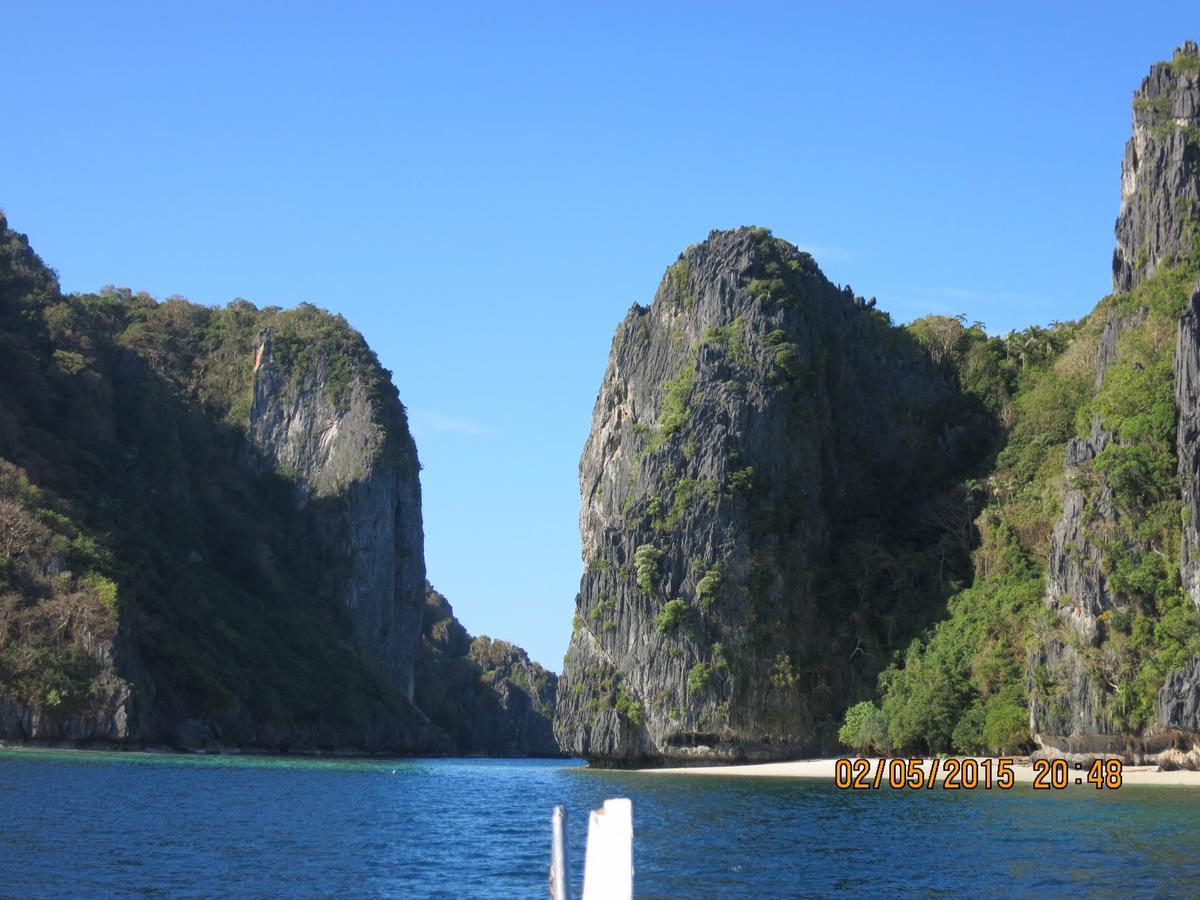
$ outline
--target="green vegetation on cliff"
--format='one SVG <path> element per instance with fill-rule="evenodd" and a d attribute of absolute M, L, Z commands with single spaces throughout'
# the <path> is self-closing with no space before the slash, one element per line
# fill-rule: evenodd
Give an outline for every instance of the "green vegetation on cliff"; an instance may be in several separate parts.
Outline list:
<path fill-rule="evenodd" d="M 1197 274 L 1191 266 L 1167 267 L 1131 292 L 1109 297 L 1080 325 L 1061 324 L 995 339 L 967 332 L 945 352 L 965 389 L 1000 402 L 990 404 L 1007 426 L 1004 444 L 989 475 L 969 485 L 982 499 L 972 584 L 949 599 L 946 618 L 915 640 L 880 677 L 879 690 L 887 740 L 879 749 L 1010 753 L 1029 745 L 1028 689 L 1051 705 L 1064 686 L 1044 667 L 1027 673 L 1029 654 L 1051 635 L 1076 647 L 1115 724 L 1134 732 L 1151 723 L 1165 675 L 1200 652 L 1200 620 L 1179 587 L 1179 503 L 1172 368 L 1176 323 Z M 1052 532 L 1068 489 L 1082 490 L 1088 509 L 1111 501 L 1116 516 L 1088 515 L 1086 531 L 1103 552 L 1102 569 L 1117 607 L 1100 615 L 1102 630 L 1094 645 L 1082 645 L 1044 600 Z M 1069 484 L 1063 470 L 1068 441 L 1091 431 L 1094 425 L 1112 436 L 1092 461 L 1079 466 Z M 1116 357 L 1093 396 L 1097 350 L 1103 326 L 1115 317 L 1127 322 L 1116 345 Z M 939 331 L 954 331 L 944 322 L 925 320 L 911 326 L 937 354 Z M 1002 365 L 982 372 L 975 362 L 989 345 Z M 848 714 L 844 738 L 853 744 L 859 731 Z"/>
<path fill-rule="evenodd" d="M 110 640 L 116 637 L 118 593 L 116 583 L 101 573 L 112 566 L 105 553 L 73 524 L 70 507 L 30 483 L 21 470 L 0 459 L 0 686 L 0 694 L 27 706 L 64 716 L 74 714 L 87 702 L 102 668 L 86 650 L 87 639 Z"/>
<path fill-rule="evenodd" d="M 1090 329 L 1059 323 L 1048 329 L 1034 328 L 1003 338 L 987 337 L 980 328 L 966 328 L 952 319 L 928 318 L 910 326 L 934 356 L 951 367 L 965 389 L 979 396 L 1002 422 L 1010 422 L 1006 441 L 989 473 L 964 485 L 982 507 L 973 524 L 980 538 L 973 554 L 974 583 L 949 598 L 946 618 L 916 639 L 879 678 L 888 747 L 910 750 L 1012 750 L 1028 733 L 1007 734 L 1004 748 L 984 746 L 986 723 L 1011 718 L 1014 708 L 1024 713 L 1025 635 L 1039 609 L 1050 533 L 1059 508 L 1058 492 L 1066 443 L 1072 435 L 1077 408 L 1089 394 L 1093 368 L 1095 338 Z M 969 542 L 973 523 L 965 523 Z"/>
<path fill-rule="evenodd" d="M 1117 361 L 1109 367 L 1092 403 L 1081 410 L 1080 425 L 1091 419 L 1113 436 L 1092 462 L 1093 473 L 1083 470 L 1079 480 L 1090 508 L 1110 502 L 1116 514 L 1107 523 L 1093 517 L 1089 534 L 1103 554 L 1101 568 L 1117 606 L 1100 614 L 1101 630 L 1097 646 L 1080 648 L 1086 672 L 1099 688 L 1109 717 L 1120 728 L 1136 733 L 1152 723 L 1157 715 L 1158 693 L 1168 674 L 1200 653 L 1200 619 L 1193 604 L 1182 593 L 1179 568 L 1181 509 L 1179 489 L 1173 366 L 1178 321 L 1198 275 L 1195 265 L 1167 266 L 1129 293 L 1115 297 L 1100 309 L 1135 323 L 1125 328 L 1117 344 Z"/>

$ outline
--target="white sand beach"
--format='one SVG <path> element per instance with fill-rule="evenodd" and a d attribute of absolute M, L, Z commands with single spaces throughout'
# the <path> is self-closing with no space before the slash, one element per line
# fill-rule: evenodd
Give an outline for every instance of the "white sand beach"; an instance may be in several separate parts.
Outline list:
<path fill-rule="evenodd" d="M 639 769 L 642 773 L 662 775 L 681 775 L 701 777 L 770 777 L 825 779 L 834 780 L 835 774 L 836 758 L 755 764 L 716 766 Z M 1122 785 L 1136 784 L 1145 785 L 1200 786 L 1200 771 L 1177 770 L 1165 771 L 1155 766 L 1124 766 L 1121 773 Z M 1012 766 L 1012 773 L 1016 783 L 1032 783 L 1037 773 L 1028 761 L 1019 761 Z M 1067 786 L 1075 786 L 1076 777 L 1083 779 L 1080 787 L 1096 790 L 1095 784 L 1087 783 L 1087 770 L 1076 771 L 1072 764 Z M 889 761 L 871 758 L 869 771 L 872 782 L 879 763 Z M 921 763 L 927 778 L 934 760 L 926 758 Z M 991 764 L 994 774 L 996 760 L 979 757 L 975 760 L 982 764 L 985 760 Z M 888 779 L 886 769 L 879 786 L 887 787 Z M 941 782 L 945 770 L 938 772 L 937 779 Z"/>

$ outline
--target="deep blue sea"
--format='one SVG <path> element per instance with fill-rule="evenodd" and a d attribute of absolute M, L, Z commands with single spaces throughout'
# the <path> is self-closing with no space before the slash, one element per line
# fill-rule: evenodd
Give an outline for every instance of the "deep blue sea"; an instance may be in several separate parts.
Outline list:
<path fill-rule="evenodd" d="M 231 896 L 545 897 L 553 805 L 568 807 L 578 890 L 588 811 L 615 795 L 633 798 L 635 890 L 639 897 L 768 897 L 854 895 L 1178 895 L 1200 891 L 1200 789 L 1138 786 L 1100 792 L 1088 787 L 1047 793 L 1019 785 L 1011 791 L 838 791 L 831 783 L 801 780 L 700 778 L 592 771 L 570 761 L 359 760 L 0 751 L 0 896 Z"/>

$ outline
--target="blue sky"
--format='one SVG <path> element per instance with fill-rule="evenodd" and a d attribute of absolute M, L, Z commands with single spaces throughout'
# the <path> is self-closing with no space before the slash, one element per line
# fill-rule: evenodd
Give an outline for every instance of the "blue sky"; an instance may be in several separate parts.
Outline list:
<path fill-rule="evenodd" d="M 116 284 L 215 305 L 240 296 L 262 305 L 310 301 L 345 315 L 379 352 L 408 407 L 421 455 L 428 573 L 470 631 L 515 640 L 556 671 L 566 647 L 580 573 L 577 467 L 614 328 L 634 301 L 648 302 L 667 264 L 714 228 L 759 224 L 812 251 L 829 278 L 870 296 L 902 322 L 929 312 L 962 313 L 996 331 L 1084 315 L 1108 289 L 1122 150 L 1129 133 L 1131 95 L 1151 64 L 1200 31 L 1195 4 L 1157 3 L 1149 16 L 1127 3 L 946 4 L 598 4 L 124 3 L 20 3 L 7 8 L 0 46 L 8 88 L 0 163 L 0 205 L 72 291 Z"/>

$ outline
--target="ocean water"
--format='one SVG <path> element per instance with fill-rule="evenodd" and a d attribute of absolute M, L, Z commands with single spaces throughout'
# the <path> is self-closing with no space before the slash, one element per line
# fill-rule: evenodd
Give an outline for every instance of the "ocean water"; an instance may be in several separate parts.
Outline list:
<path fill-rule="evenodd" d="M 635 891 L 639 897 L 895 895 L 1180 895 L 1200 891 L 1200 789 L 1132 786 L 1109 792 L 1087 787 L 1047 793 L 1021 785 L 1010 791 L 838 791 L 829 781 L 699 778 L 586 770 L 579 762 L 472 760 L 341 760 L 0 751 L 0 896 L 482 897 L 545 897 L 550 844 L 549 820 L 555 803 L 568 807 L 577 891 L 581 883 L 587 812 L 609 797 L 626 796 L 633 800 Z"/>

